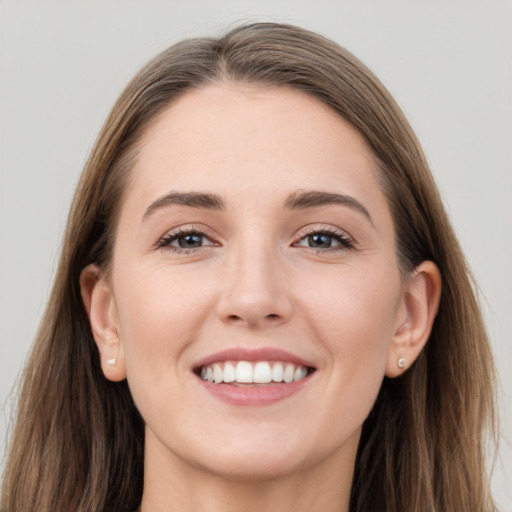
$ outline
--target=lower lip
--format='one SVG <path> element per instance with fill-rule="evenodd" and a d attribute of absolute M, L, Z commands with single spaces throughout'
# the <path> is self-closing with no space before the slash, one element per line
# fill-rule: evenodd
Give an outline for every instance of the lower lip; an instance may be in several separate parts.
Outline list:
<path fill-rule="evenodd" d="M 310 380 L 313 375 L 309 375 L 301 380 L 288 383 L 278 383 L 270 385 L 250 386 L 239 386 L 223 383 L 215 384 L 205 380 L 198 378 L 199 383 L 211 394 L 216 398 L 232 405 L 243 406 L 261 406 L 270 405 L 292 396 L 301 390 Z"/>

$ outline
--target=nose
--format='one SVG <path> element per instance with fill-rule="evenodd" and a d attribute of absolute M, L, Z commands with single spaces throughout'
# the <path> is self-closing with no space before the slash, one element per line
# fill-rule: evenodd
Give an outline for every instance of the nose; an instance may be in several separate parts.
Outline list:
<path fill-rule="evenodd" d="M 254 252 L 254 245 L 251 249 L 234 254 L 231 262 L 227 265 L 217 309 L 219 316 L 224 323 L 239 325 L 254 329 L 280 325 L 288 321 L 292 315 L 293 309 L 292 302 L 286 284 L 286 272 L 275 252 L 265 250 Z"/>

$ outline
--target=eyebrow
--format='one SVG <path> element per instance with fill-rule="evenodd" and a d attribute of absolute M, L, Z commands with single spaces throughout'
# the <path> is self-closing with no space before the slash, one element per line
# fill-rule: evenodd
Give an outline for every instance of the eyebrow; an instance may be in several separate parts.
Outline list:
<path fill-rule="evenodd" d="M 346 206 L 355 210 L 365 216 L 374 227 L 373 221 L 367 209 L 357 200 L 353 197 L 348 195 L 336 193 L 320 191 L 303 191 L 292 193 L 286 200 L 284 205 L 286 209 L 295 210 L 305 209 L 334 204 Z M 226 208 L 225 203 L 221 196 L 212 193 L 200 192 L 182 192 L 172 191 L 150 204 L 143 216 L 143 220 L 147 219 L 154 212 L 159 209 L 173 205 L 177 205 L 200 209 L 218 210 L 223 210 Z"/>
<path fill-rule="evenodd" d="M 348 195 L 329 192 L 317 191 L 305 191 L 303 192 L 295 192 L 289 196 L 285 203 L 285 207 L 293 210 L 311 208 L 328 205 L 335 204 L 346 206 L 364 215 L 374 227 L 373 221 L 368 210 L 356 199 L 353 197 Z"/>
<path fill-rule="evenodd" d="M 211 193 L 195 192 L 171 192 L 153 202 L 146 210 L 143 216 L 143 220 L 149 217 L 156 210 L 172 205 L 186 206 L 199 209 L 222 210 L 226 208 L 223 200 L 220 196 Z"/>

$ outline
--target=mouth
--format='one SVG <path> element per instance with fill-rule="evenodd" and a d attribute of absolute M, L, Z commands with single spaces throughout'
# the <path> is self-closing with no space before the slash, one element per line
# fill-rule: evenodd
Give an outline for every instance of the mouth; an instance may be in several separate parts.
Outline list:
<path fill-rule="evenodd" d="M 293 395 L 302 389 L 311 381 L 316 369 L 312 364 L 287 352 L 277 349 L 229 349 L 207 357 L 198 363 L 193 370 L 203 388 L 215 397 L 232 405 L 245 406 L 258 406 L 267 405 L 277 402 Z"/>
<path fill-rule="evenodd" d="M 234 386 L 256 386 L 280 384 L 287 384 L 303 380 L 316 370 L 312 367 L 285 361 L 268 361 L 264 360 L 256 361 L 250 361 L 240 360 L 238 361 L 220 361 L 195 368 L 194 371 L 202 380 L 215 384 L 230 384 Z"/>

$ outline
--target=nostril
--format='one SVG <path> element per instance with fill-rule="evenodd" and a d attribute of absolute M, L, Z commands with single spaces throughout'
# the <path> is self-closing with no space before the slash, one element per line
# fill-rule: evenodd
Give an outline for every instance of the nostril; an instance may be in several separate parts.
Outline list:
<path fill-rule="evenodd" d="M 244 322 L 244 316 L 242 315 L 230 314 L 232 315 L 227 316 L 227 321 L 234 323 Z M 264 316 L 264 319 L 267 321 L 274 322 L 278 321 L 282 317 L 278 314 L 269 314 Z"/>

